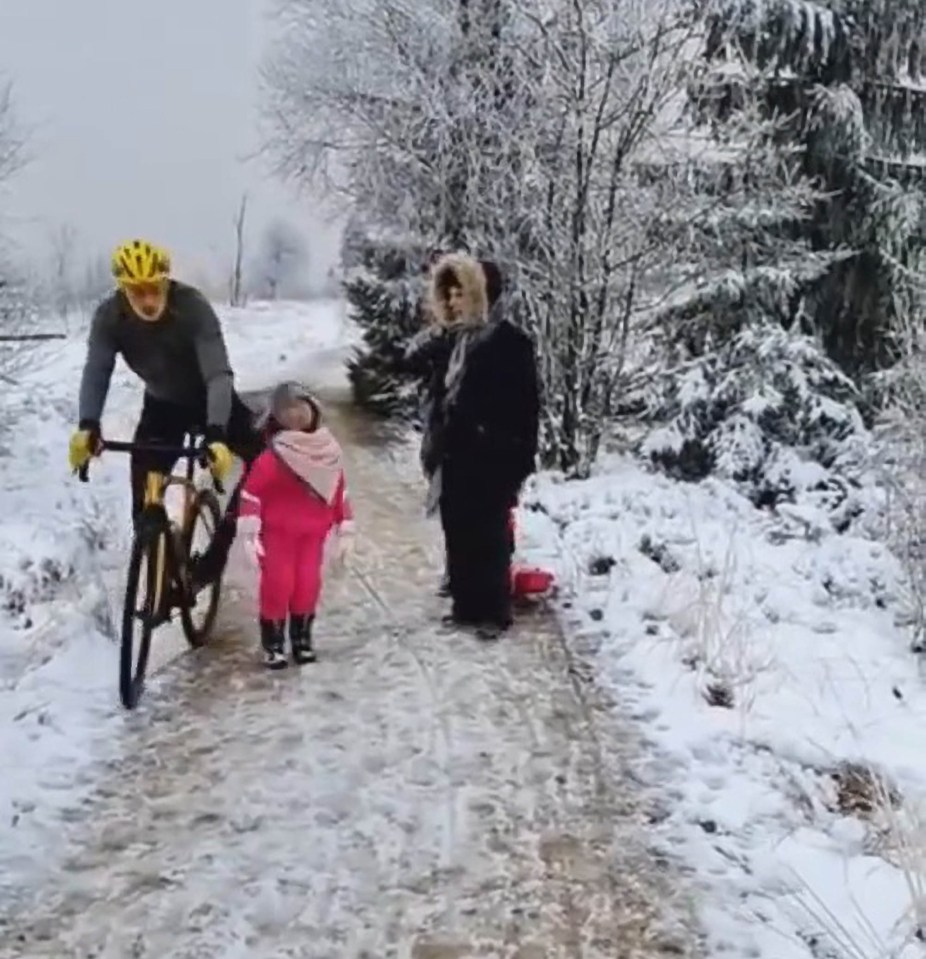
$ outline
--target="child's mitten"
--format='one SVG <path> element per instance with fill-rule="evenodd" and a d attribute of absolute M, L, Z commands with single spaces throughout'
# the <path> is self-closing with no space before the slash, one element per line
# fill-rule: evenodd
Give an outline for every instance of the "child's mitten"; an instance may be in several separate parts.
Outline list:
<path fill-rule="evenodd" d="M 353 553 L 354 549 L 354 530 L 353 523 L 349 521 L 345 521 L 338 526 L 335 544 L 335 561 L 340 565 L 346 565 Z"/>
<path fill-rule="evenodd" d="M 245 553 L 252 566 L 259 566 L 264 553 L 260 538 L 261 524 L 259 517 L 248 516 L 239 518 L 238 525 L 238 531 L 241 536 Z"/>

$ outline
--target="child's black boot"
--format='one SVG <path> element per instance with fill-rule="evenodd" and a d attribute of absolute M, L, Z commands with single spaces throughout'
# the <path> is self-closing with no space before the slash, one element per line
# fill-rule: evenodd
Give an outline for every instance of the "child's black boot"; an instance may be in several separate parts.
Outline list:
<path fill-rule="evenodd" d="M 264 653 L 264 664 L 268 669 L 279 670 L 287 667 L 288 663 L 285 650 L 285 622 L 260 619 L 261 642 Z"/>
<path fill-rule="evenodd" d="M 289 629 L 294 661 L 298 664 L 302 665 L 315 662 L 317 657 L 313 648 L 312 630 L 314 619 L 314 615 L 293 615 L 290 619 Z"/>

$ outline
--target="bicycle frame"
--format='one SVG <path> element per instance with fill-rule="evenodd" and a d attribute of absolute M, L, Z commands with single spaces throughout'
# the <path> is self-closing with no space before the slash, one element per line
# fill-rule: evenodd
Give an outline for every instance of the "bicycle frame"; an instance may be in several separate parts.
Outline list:
<path fill-rule="evenodd" d="M 186 591 L 188 584 L 181 581 L 181 572 L 186 565 L 178 554 L 165 501 L 166 490 L 173 485 L 183 486 L 183 501 L 180 528 L 182 534 L 187 534 L 195 520 L 194 504 L 197 491 L 194 479 L 196 463 L 207 467 L 209 453 L 204 447 L 195 445 L 175 446 L 143 442 L 103 441 L 99 454 L 106 451 L 130 453 L 144 452 L 158 454 L 186 461 L 185 475 L 180 475 L 150 469 L 145 475 L 143 507 L 140 523 L 157 526 L 158 546 L 155 560 L 157 588 L 155 599 L 155 609 L 161 608 L 165 583 L 165 574 L 169 569 L 172 578 L 177 580 Z M 88 481 L 88 469 L 85 465 L 78 473 L 82 482 Z M 222 484 L 214 478 L 213 485 L 220 494 L 224 492 Z"/>
<path fill-rule="evenodd" d="M 152 470 L 146 473 L 143 505 L 145 509 L 152 507 L 165 508 L 164 500 L 167 490 L 170 486 L 183 486 L 183 503 L 181 515 L 181 528 L 186 532 L 192 520 L 192 509 L 196 493 L 196 487 L 193 481 L 195 461 L 189 454 L 184 454 L 187 461 L 186 472 L 184 476 Z"/>

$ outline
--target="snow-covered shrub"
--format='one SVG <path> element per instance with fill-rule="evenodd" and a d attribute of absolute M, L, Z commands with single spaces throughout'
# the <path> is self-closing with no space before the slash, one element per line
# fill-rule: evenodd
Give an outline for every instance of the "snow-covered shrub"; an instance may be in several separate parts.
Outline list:
<path fill-rule="evenodd" d="M 63 585 L 74 578 L 80 560 L 77 539 L 63 543 L 54 534 L 53 529 L 39 529 L 33 524 L 6 521 L 0 530 L 0 543 L 3 558 L 0 564 L 0 615 L 18 623 L 28 622 L 31 606 L 55 597 Z"/>
<path fill-rule="evenodd" d="M 814 955 L 836 956 L 859 959 L 921 955 L 926 931 L 926 808 L 921 797 L 901 794 L 882 769 L 863 764 L 843 763 L 829 775 L 833 782 L 836 808 L 845 815 L 858 817 L 864 824 L 863 847 L 870 858 L 878 857 L 895 868 L 902 877 L 902 886 L 897 891 L 904 898 L 897 903 L 905 907 L 894 928 L 886 935 L 873 921 L 873 903 L 862 900 L 853 901 L 850 915 L 840 915 L 829 909 L 818 891 L 798 876 L 795 904 L 814 929 Z"/>
<path fill-rule="evenodd" d="M 643 442 L 643 452 L 652 463 L 676 478 L 695 481 L 712 474 L 732 481 L 758 506 L 771 506 L 811 494 L 829 512 L 851 509 L 854 472 L 869 437 L 857 406 L 858 394 L 855 384 L 828 359 L 813 340 L 774 325 L 747 325 L 721 347 L 664 376 L 655 395 L 649 397 L 648 418 L 661 423 Z M 842 516 L 837 522 L 845 524 L 851 516 Z"/>
<path fill-rule="evenodd" d="M 762 618 L 736 587 L 740 575 L 735 545 L 737 530 L 734 526 L 720 563 L 715 564 L 716 556 L 701 542 L 696 528 L 694 555 L 687 566 L 669 573 L 663 600 L 668 623 L 683 646 L 682 662 L 697 675 L 701 693 L 710 706 L 749 711 L 753 704 L 756 680 L 774 666 L 773 656 L 763 631 Z"/>

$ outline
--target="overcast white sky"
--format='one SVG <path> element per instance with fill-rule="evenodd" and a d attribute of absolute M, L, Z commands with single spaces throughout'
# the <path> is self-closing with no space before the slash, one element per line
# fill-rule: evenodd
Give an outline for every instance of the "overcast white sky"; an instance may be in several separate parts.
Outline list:
<path fill-rule="evenodd" d="M 33 256 L 45 256 L 49 232 L 65 222 L 78 228 L 88 257 L 134 235 L 146 235 L 171 247 L 180 266 L 193 273 L 228 262 L 233 244 L 231 221 L 243 190 L 251 194 L 254 233 L 272 216 L 282 214 L 299 225 L 309 240 L 315 273 L 324 273 L 337 253 L 331 230 L 311 214 L 312 205 L 270 179 L 261 161 L 244 159 L 257 148 L 257 70 L 273 25 L 266 20 L 267 0 L 0 0 L 0 73 L 13 81 L 17 110 L 32 129 L 33 162 L 8 186 L 0 200 L 5 232 Z"/>

